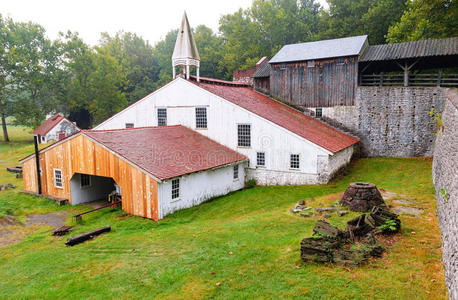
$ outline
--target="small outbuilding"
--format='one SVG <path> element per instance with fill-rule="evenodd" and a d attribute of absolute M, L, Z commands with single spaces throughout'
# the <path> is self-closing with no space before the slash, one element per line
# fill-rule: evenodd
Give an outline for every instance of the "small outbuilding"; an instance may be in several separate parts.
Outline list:
<path fill-rule="evenodd" d="M 38 142 L 43 144 L 63 139 L 81 130 L 77 125 L 60 114 L 57 114 L 47 119 L 38 127 L 33 131 L 33 135 L 38 137 Z"/>
<path fill-rule="evenodd" d="M 197 205 L 212 197 L 226 194 L 244 187 L 246 157 L 184 126 L 166 126 L 94 131 L 82 131 L 39 151 L 40 177 L 42 194 L 56 198 L 67 199 L 70 204 L 84 203 L 108 198 L 108 194 L 115 190 L 120 191 L 123 210 L 131 214 L 157 220 L 177 210 Z M 22 159 L 24 190 L 31 192 L 39 192 L 35 154 Z"/>

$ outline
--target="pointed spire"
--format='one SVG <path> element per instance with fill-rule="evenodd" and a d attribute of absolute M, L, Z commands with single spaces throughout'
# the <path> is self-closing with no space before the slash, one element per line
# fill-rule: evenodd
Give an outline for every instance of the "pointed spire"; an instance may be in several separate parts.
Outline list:
<path fill-rule="evenodd" d="M 184 13 L 178 34 L 172 58 L 173 74 L 174 79 L 175 77 L 175 66 L 181 66 L 186 67 L 185 72 L 186 72 L 186 76 L 189 80 L 189 66 L 196 66 L 197 70 L 197 77 L 199 77 L 200 58 L 192 33 L 186 13 L 185 11 Z"/>

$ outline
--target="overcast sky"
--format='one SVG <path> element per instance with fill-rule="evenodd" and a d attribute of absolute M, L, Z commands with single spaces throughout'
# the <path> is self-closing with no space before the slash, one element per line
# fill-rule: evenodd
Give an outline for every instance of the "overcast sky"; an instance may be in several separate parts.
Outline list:
<path fill-rule="evenodd" d="M 164 37 L 169 30 L 179 27 L 184 9 L 192 27 L 203 24 L 217 31 L 219 18 L 225 14 L 234 12 L 240 8 L 247 8 L 251 6 L 252 0 L 163 0 L 159 1 L 151 0 L 78 0 L 74 1 L 66 0 L 0 0 L 0 13 L 4 16 L 10 16 L 16 21 L 33 21 L 43 26 L 46 30 L 49 38 L 55 39 L 60 31 L 77 31 L 86 43 L 93 45 L 97 44 L 101 32 L 107 32 L 111 34 L 121 30 L 137 33 L 153 45 Z M 325 3 L 325 0 L 319 0 L 320 3 Z"/>

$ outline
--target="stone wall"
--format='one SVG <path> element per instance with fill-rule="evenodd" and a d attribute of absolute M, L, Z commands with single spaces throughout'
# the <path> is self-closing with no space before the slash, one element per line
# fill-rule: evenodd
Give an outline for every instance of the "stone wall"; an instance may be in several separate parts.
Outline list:
<path fill-rule="evenodd" d="M 437 213 L 442 236 L 442 257 L 444 262 L 446 282 L 451 300 L 458 300 L 458 195 L 458 98 L 456 90 L 447 90 L 447 97 L 441 117 L 443 124 L 437 135 L 434 152 L 433 169 L 433 179 L 436 189 Z"/>
<path fill-rule="evenodd" d="M 356 133 L 361 140 L 361 155 L 368 156 L 412 157 L 419 156 L 432 156 L 435 137 L 435 124 L 432 117 L 429 113 L 433 108 L 440 112 L 445 98 L 444 89 L 436 87 L 385 87 L 358 87 L 356 94 L 355 103 L 358 113 L 358 121 Z"/>

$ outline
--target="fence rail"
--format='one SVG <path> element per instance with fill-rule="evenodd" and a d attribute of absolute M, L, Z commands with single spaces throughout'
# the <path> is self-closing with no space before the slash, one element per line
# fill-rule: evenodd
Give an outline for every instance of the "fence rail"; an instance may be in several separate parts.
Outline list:
<path fill-rule="evenodd" d="M 365 86 L 405 86 L 403 85 L 412 86 L 431 86 L 454 87 L 458 87 L 458 74 L 443 74 L 439 73 L 435 74 L 409 74 L 405 85 L 405 81 L 404 74 L 382 74 L 361 75 L 360 80 L 360 85 Z"/>

